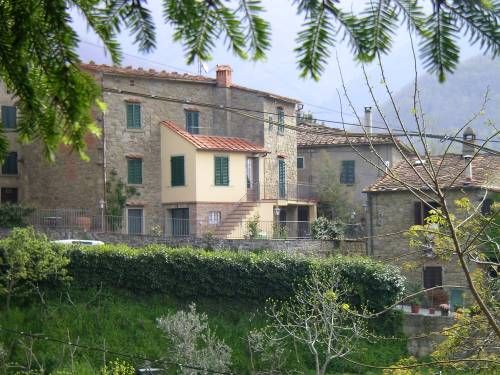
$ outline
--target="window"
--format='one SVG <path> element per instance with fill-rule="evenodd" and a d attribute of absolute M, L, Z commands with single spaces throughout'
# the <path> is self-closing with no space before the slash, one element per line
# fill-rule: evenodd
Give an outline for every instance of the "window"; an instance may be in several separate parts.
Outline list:
<path fill-rule="evenodd" d="M 173 156 L 175 157 L 171 157 L 171 186 L 185 186 L 185 182 L 184 161 L 184 156 Z"/>
<path fill-rule="evenodd" d="M 343 160 L 341 166 L 340 184 L 354 184 L 355 180 L 355 161 L 353 160 Z"/>
<path fill-rule="evenodd" d="M 485 216 L 493 214 L 492 213 L 493 199 L 488 199 L 490 198 L 483 200 L 481 207 L 481 211 L 482 215 L 486 215 Z"/>
<path fill-rule="evenodd" d="M 127 159 L 128 167 L 128 183 L 131 184 L 142 184 L 143 182 L 142 169 L 142 159 L 138 159 L 134 158 L 135 159 Z"/>
<path fill-rule="evenodd" d="M 279 107 L 277 108 L 278 124 L 278 134 L 282 134 L 284 133 L 285 123 L 285 114 L 283 108 Z"/>
<path fill-rule="evenodd" d="M 219 211 L 210 211 L 208 217 L 208 222 L 209 224 L 214 225 L 220 224 L 221 220 L 221 212 Z"/>
<path fill-rule="evenodd" d="M 299 169 L 303 169 L 304 167 L 304 157 L 300 157 L 302 156 L 298 157 L 297 158 L 297 168 Z"/>
<path fill-rule="evenodd" d="M 217 156 L 214 158 L 215 168 L 215 185 L 218 186 L 228 186 L 229 184 L 229 158 L 226 156 Z"/>
<path fill-rule="evenodd" d="M 423 225 L 426 223 L 425 220 L 430 214 L 430 211 L 434 209 L 441 207 L 438 203 L 434 202 L 429 202 L 425 203 L 420 201 L 419 202 L 415 202 L 414 207 L 414 213 L 415 217 L 414 222 L 415 225 Z"/>
<path fill-rule="evenodd" d="M 438 266 L 433 266 L 431 267 L 425 267 L 423 271 L 424 287 L 426 289 L 431 288 L 442 285 L 442 267 Z"/>
<path fill-rule="evenodd" d="M 173 236 L 188 236 L 190 233 L 189 210 L 189 208 L 179 208 L 175 209 L 171 209 L 171 232 Z"/>
<path fill-rule="evenodd" d="M 141 104 L 139 103 L 127 103 L 126 105 L 127 119 L 127 128 L 130 129 L 140 129 L 141 127 Z"/>
<path fill-rule="evenodd" d="M 141 208 L 129 208 L 128 211 L 128 234 L 143 234 L 143 209 Z"/>
<path fill-rule="evenodd" d="M 284 159 L 282 158 L 278 158 L 278 187 L 279 199 L 282 199 L 286 198 L 286 164 Z"/>
<path fill-rule="evenodd" d="M 1 188 L 1 203 L 11 203 L 13 204 L 18 203 L 18 189 L 16 188 Z"/>
<path fill-rule="evenodd" d="M 16 123 L 17 117 L 16 113 L 17 111 L 16 107 L 12 106 L 2 106 L 1 109 L 1 121 L 3 125 L 4 129 L 15 129 L 16 127 Z"/>
<path fill-rule="evenodd" d="M 194 134 L 199 134 L 199 112 L 195 111 L 185 111 L 186 123 L 186 129 L 189 133 Z"/>
<path fill-rule="evenodd" d="M 17 175 L 18 173 L 18 157 L 17 152 L 11 152 L 9 153 L 8 153 L 2 166 L 2 174 L 5 175 Z"/>

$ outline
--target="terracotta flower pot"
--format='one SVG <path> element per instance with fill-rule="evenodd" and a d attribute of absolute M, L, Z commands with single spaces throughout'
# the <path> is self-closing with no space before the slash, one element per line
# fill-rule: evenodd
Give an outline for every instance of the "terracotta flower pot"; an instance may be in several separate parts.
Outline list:
<path fill-rule="evenodd" d="M 428 311 L 429 311 L 429 315 L 434 315 L 435 311 L 435 309 L 433 308 L 429 308 Z"/>
<path fill-rule="evenodd" d="M 417 304 L 411 304 L 411 313 L 416 314 L 418 314 L 420 309 L 420 306 Z"/>

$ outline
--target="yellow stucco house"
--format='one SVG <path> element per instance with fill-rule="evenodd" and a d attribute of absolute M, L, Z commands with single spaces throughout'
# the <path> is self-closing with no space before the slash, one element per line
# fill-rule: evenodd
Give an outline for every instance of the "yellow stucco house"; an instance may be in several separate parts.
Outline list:
<path fill-rule="evenodd" d="M 273 197 L 261 187 L 266 172 L 264 158 L 269 153 L 265 148 L 241 138 L 203 135 L 189 133 L 170 120 L 161 122 L 161 199 L 166 212 L 166 235 L 202 235 L 207 233 L 226 238 L 236 238 L 256 236 L 266 238 L 306 236 L 309 228 L 308 223 L 316 217 L 316 205 L 312 199 L 301 200 L 297 197 L 291 199 L 277 195 Z M 257 222 L 257 230 L 249 230 L 249 223 L 253 220 Z"/>

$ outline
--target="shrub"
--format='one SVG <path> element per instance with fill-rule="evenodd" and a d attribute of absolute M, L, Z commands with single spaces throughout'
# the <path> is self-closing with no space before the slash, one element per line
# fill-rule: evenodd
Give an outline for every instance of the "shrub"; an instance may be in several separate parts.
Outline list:
<path fill-rule="evenodd" d="M 0 227 L 5 228 L 23 227 L 27 225 L 26 219 L 34 210 L 33 208 L 29 208 L 16 204 L 0 204 Z"/>
<path fill-rule="evenodd" d="M 318 217 L 311 225 L 311 232 L 312 238 L 322 240 L 337 240 L 342 238 L 344 231 L 343 226 L 339 223 L 330 220 L 324 217 Z"/>
<path fill-rule="evenodd" d="M 35 290 L 40 291 L 39 284 L 48 281 L 61 280 L 66 278 L 66 266 L 69 260 L 64 253 L 61 247 L 52 245 L 45 235 L 37 233 L 32 227 L 28 228 L 15 228 L 8 237 L 0 241 L 0 294 L 6 294 L 6 306 L 9 310 L 11 297 L 15 294 L 27 293 Z"/>
<path fill-rule="evenodd" d="M 319 268 L 328 271 L 335 269 L 347 286 L 351 294 L 351 304 L 357 306 L 364 304 L 376 311 L 392 303 L 401 295 L 403 288 L 403 278 L 395 267 L 376 262 L 367 258 L 336 257 L 325 259 L 310 258 L 270 252 L 254 253 L 241 253 L 225 251 L 210 252 L 185 248 L 169 248 L 159 245 L 152 245 L 137 249 L 122 245 L 105 245 L 92 247 L 72 247 L 69 251 L 70 262 L 69 269 L 76 283 L 84 287 L 94 287 L 102 284 L 113 287 L 122 288 L 141 293 L 162 292 L 182 299 L 202 297 L 249 300 L 282 299 L 292 296 L 297 285 L 303 282 L 310 276 L 312 271 Z"/>

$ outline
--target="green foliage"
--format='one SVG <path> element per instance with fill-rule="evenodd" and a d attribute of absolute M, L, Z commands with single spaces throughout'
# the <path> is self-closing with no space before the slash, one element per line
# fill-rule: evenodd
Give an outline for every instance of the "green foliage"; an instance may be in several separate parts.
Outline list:
<path fill-rule="evenodd" d="M 311 234 L 313 239 L 326 240 L 338 240 L 343 237 L 344 229 L 342 224 L 336 222 L 328 219 L 324 217 L 318 217 L 311 225 Z"/>
<path fill-rule="evenodd" d="M 123 210 L 126 204 L 127 199 L 139 195 L 139 194 L 136 188 L 132 186 L 128 186 L 119 178 L 115 169 L 112 169 L 108 179 L 106 182 L 106 214 L 108 216 L 108 226 L 114 230 L 118 229 L 122 223 Z"/>
<path fill-rule="evenodd" d="M 7 228 L 22 227 L 27 225 L 26 218 L 35 210 L 18 204 L 0 204 L 0 228 Z"/>
<path fill-rule="evenodd" d="M 391 304 L 401 295 L 403 288 L 403 278 L 395 267 L 381 264 L 367 258 L 357 257 L 335 257 L 323 260 L 277 253 L 263 252 L 258 254 L 227 252 L 223 251 L 211 252 L 182 248 L 168 248 L 156 245 L 138 249 L 120 245 L 107 245 L 91 247 L 73 247 L 69 252 L 70 261 L 69 270 L 76 284 L 85 287 L 94 287 L 101 284 L 142 293 L 160 292 L 181 298 L 203 297 L 212 298 L 230 298 L 238 300 L 264 300 L 268 298 L 279 299 L 290 297 L 298 284 L 302 282 L 316 269 L 322 269 L 328 272 L 334 269 L 344 282 L 350 293 L 350 302 L 352 306 L 366 305 L 371 310 L 379 310 Z"/>
<path fill-rule="evenodd" d="M 250 239 L 254 239 L 258 238 L 259 234 L 259 228 L 260 216 L 257 214 L 247 221 L 246 226 L 247 233 L 246 237 Z"/>
<path fill-rule="evenodd" d="M 124 361 L 116 360 L 110 362 L 101 369 L 100 374 L 101 375 L 135 375 L 136 373 L 134 366 L 133 366 L 129 363 L 128 363 Z"/>
<path fill-rule="evenodd" d="M 23 229 L 17 228 L 13 230 L 9 236 L 0 241 L 0 265 L 2 272 L 0 275 L 0 294 L 6 295 L 6 306 L 8 310 L 10 306 L 11 297 L 16 294 L 32 292 L 34 290 L 39 290 L 40 283 L 48 281 L 59 281 L 66 278 L 66 267 L 69 261 L 63 252 L 62 248 L 51 244 L 45 235 L 37 233 L 32 227 Z"/>

